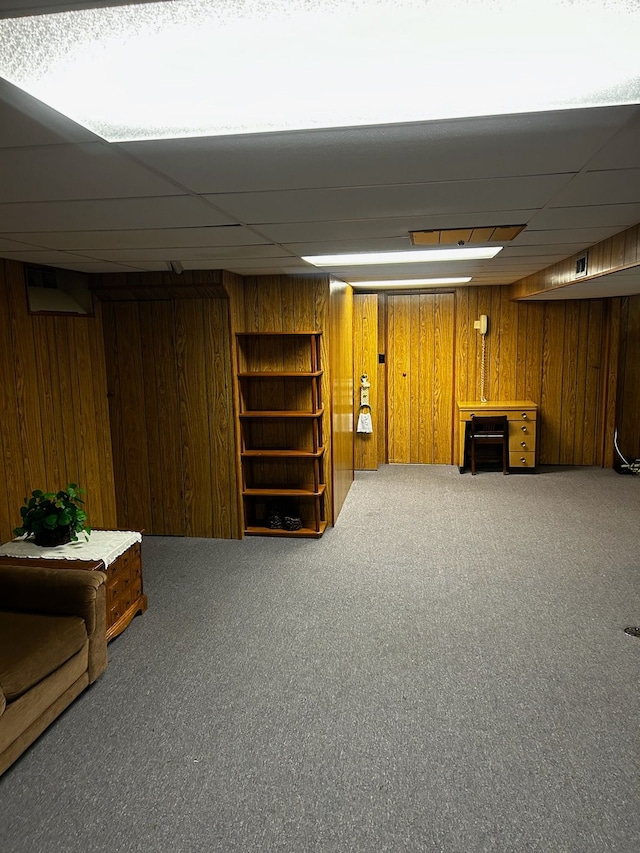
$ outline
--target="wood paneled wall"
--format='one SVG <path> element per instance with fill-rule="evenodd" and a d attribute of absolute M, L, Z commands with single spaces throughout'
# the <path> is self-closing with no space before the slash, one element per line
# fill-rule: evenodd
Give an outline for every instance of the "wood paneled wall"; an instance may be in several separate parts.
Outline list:
<path fill-rule="evenodd" d="M 489 315 L 489 333 L 486 339 L 486 395 L 489 400 L 508 399 L 530 399 L 539 404 L 538 461 L 542 464 L 579 465 L 610 465 L 612 461 L 612 429 L 615 407 L 615 391 L 610 380 L 616 369 L 611 357 L 617 344 L 616 315 L 619 311 L 619 300 L 574 300 L 527 303 L 510 301 L 508 288 L 499 287 L 472 287 L 457 289 L 456 356 L 456 400 L 479 399 L 481 337 L 473 328 L 473 321 L 481 314 Z"/>
<path fill-rule="evenodd" d="M 331 281 L 330 293 L 331 416 L 332 436 L 333 520 L 337 519 L 353 481 L 354 473 L 354 409 L 353 290 L 350 286 L 342 282 Z"/>
<path fill-rule="evenodd" d="M 105 344 L 119 525 L 144 529 L 149 534 L 182 535 L 198 537 L 236 538 L 240 536 L 236 477 L 229 300 L 213 298 L 134 302 L 103 303 Z"/>
<path fill-rule="evenodd" d="M 128 301 L 159 301 L 171 299 L 192 299 L 223 298 L 227 296 L 223 283 L 225 277 L 234 275 L 220 270 L 186 270 L 178 274 L 170 272 L 108 273 L 94 275 L 91 288 L 102 302 L 113 301 L 119 302 Z"/>
<path fill-rule="evenodd" d="M 329 278 L 325 275 L 299 275 L 251 276 L 243 277 L 225 275 L 225 286 L 230 298 L 233 332 L 259 332 L 322 331 L 321 346 L 321 356 L 323 369 L 322 392 L 325 409 L 323 420 L 323 430 L 325 438 L 325 477 L 327 485 L 325 496 L 327 520 L 333 524 L 332 508 L 333 502 L 332 485 L 329 467 L 331 458 L 331 432 L 330 407 L 332 390 L 329 345 Z M 236 356 L 234 347 L 234 377 L 237 369 Z M 238 479 L 237 488 L 239 495 L 241 483 Z M 239 473 L 239 460 L 236 466 Z M 239 446 L 236 452 L 239 458 Z"/>
<path fill-rule="evenodd" d="M 544 269 L 513 284 L 509 291 L 512 299 L 520 299 L 529 295 L 560 288 L 564 285 L 574 284 L 577 280 L 582 282 L 612 272 L 631 268 L 640 264 L 640 225 L 635 225 L 588 248 L 587 275 L 576 278 L 576 261 L 585 251 L 578 253 L 558 263 Z"/>
<path fill-rule="evenodd" d="M 93 317 L 49 315 L 28 315 L 23 264 L 0 259 L 0 483 L 0 538 L 5 541 L 13 536 L 12 529 L 20 523 L 19 509 L 25 497 L 35 488 L 55 491 L 74 481 L 86 490 L 86 507 L 92 526 L 114 527 L 116 523 L 115 495 L 100 306 Z"/>
<path fill-rule="evenodd" d="M 373 429 L 373 434 L 355 433 L 354 446 L 354 465 L 357 470 L 375 470 L 378 465 L 378 435 L 385 422 L 384 396 L 379 397 L 378 360 L 378 296 L 374 294 L 363 294 L 355 293 L 353 299 L 354 402 L 354 419 L 357 424 L 360 402 L 360 377 L 366 373 L 370 383 L 369 396 Z"/>
<path fill-rule="evenodd" d="M 621 304 L 619 299 L 525 302 L 512 302 L 508 287 L 461 287 L 455 290 L 455 321 L 453 347 L 455 356 L 453 409 L 452 413 L 453 453 L 457 447 L 455 401 L 479 399 L 481 339 L 472 323 L 481 314 L 489 315 L 489 333 L 486 339 L 486 395 L 489 400 L 508 399 L 531 399 L 540 405 L 539 462 L 545 464 L 612 465 L 613 460 L 613 429 L 615 424 L 617 363 Z M 379 295 L 380 328 L 385 329 L 387 296 Z M 355 325 L 362 324 L 364 304 L 356 300 Z M 377 407 L 381 409 L 380 394 L 386 394 L 381 377 Z M 378 462 L 386 462 L 386 457 L 379 453 Z M 356 350 L 355 364 L 360 360 Z M 459 461 L 452 456 L 451 463 Z"/>
<path fill-rule="evenodd" d="M 631 296 L 622 300 L 620 362 L 618 393 L 618 405 L 616 423 L 618 427 L 618 442 L 621 451 L 630 462 L 640 457 L 640 296 Z"/>

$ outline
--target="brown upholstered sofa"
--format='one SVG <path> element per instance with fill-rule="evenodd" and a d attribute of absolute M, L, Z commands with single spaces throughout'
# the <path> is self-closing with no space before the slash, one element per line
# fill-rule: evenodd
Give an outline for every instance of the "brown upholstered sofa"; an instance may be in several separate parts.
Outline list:
<path fill-rule="evenodd" d="M 20 565 L 0 565 L 0 775 L 4 772 L 72 701 L 105 670 L 107 664 L 105 588 L 105 573 L 72 569 L 62 570 L 29 566 L 23 560 Z"/>

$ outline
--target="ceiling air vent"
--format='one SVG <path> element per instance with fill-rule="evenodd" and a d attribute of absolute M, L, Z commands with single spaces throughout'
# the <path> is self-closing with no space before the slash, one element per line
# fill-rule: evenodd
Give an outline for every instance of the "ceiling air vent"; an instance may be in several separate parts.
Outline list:
<path fill-rule="evenodd" d="M 580 255 L 576 257 L 575 277 L 583 277 L 587 275 L 588 254 L 589 253 L 585 252 Z"/>

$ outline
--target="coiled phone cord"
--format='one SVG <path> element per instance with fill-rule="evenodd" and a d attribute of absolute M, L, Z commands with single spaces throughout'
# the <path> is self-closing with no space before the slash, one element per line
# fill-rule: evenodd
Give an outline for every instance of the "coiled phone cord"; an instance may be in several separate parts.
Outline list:
<path fill-rule="evenodd" d="M 487 399 L 485 395 L 485 375 L 486 371 L 485 367 L 486 363 L 486 335 L 482 333 L 481 358 L 480 376 L 481 394 L 480 396 L 481 402 L 487 402 Z"/>

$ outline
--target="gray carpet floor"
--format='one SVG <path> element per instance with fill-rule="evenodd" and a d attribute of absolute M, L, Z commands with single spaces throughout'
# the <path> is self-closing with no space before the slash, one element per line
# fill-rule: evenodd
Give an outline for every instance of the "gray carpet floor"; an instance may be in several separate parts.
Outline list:
<path fill-rule="evenodd" d="M 640 848 L 640 754 L 638 748 L 640 640 L 623 632 L 626 625 L 640 625 L 639 478 L 593 468 L 545 468 L 536 476 L 462 475 L 450 466 L 384 466 L 377 472 L 358 473 L 337 524 L 318 541 L 256 538 L 234 541 L 146 537 L 143 544 L 144 578 L 150 609 L 109 646 L 110 667 L 0 780 L 0 848 L 8 853 L 106 853 L 110 851 L 353 853 L 562 851 L 566 853 L 632 853 Z"/>

